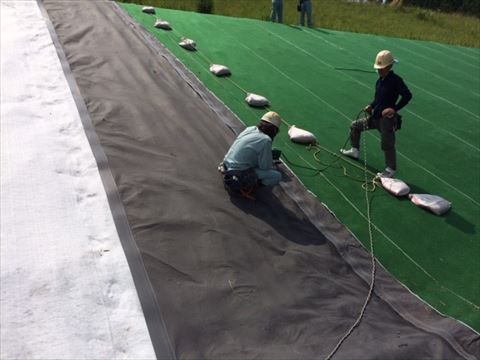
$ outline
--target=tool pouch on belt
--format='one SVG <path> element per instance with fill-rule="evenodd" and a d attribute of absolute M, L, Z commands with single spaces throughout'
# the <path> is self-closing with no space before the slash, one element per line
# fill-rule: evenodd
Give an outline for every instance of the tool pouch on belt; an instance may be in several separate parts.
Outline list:
<path fill-rule="evenodd" d="M 222 173 L 223 177 L 224 186 L 227 191 L 232 194 L 236 194 L 244 196 L 249 196 L 257 187 L 258 177 L 253 169 L 248 169 L 246 170 L 227 170 Z"/>
<path fill-rule="evenodd" d="M 272 150 L 272 160 L 274 160 L 275 161 L 280 159 L 281 155 L 281 150 L 275 148 L 273 149 Z"/>
<path fill-rule="evenodd" d="M 397 130 L 397 131 L 401 129 L 402 123 L 402 116 L 397 114 L 395 122 L 395 130 Z"/>

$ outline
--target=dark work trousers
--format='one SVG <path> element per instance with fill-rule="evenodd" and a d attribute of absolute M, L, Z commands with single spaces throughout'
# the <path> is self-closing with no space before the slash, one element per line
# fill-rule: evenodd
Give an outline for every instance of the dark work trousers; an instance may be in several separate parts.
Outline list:
<path fill-rule="evenodd" d="M 360 137 L 362 132 L 366 130 L 377 129 L 381 134 L 381 148 L 384 152 L 386 166 L 396 171 L 396 160 L 395 137 L 395 133 L 397 121 L 397 114 L 391 118 L 384 117 L 375 119 L 371 117 L 367 117 L 353 122 L 350 129 L 350 138 L 351 146 L 360 150 Z"/>

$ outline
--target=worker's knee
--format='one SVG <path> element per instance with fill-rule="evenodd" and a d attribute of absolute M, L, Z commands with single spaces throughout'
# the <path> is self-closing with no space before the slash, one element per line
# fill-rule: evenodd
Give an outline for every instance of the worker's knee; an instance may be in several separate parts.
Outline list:
<path fill-rule="evenodd" d="M 368 129 L 368 119 L 359 119 L 361 120 L 357 120 L 351 123 L 350 130 L 353 132 L 360 132 L 364 130 Z"/>
<path fill-rule="evenodd" d="M 381 144 L 381 149 L 384 151 L 395 151 L 395 143 L 394 139 L 382 139 Z"/>
<path fill-rule="evenodd" d="M 279 184 L 282 178 L 282 176 L 280 172 L 275 170 L 272 170 L 272 174 L 271 176 L 270 183 L 269 185 L 271 186 Z"/>

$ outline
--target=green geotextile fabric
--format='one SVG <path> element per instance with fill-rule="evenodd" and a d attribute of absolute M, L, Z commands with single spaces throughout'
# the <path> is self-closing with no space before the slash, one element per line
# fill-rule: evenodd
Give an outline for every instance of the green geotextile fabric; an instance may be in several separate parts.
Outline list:
<path fill-rule="evenodd" d="M 380 147 L 380 135 L 375 129 L 362 136 L 362 161 L 339 160 L 335 155 L 347 139 L 350 123 L 362 108 L 372 100 L 377 76 L 372 67 L 376 53 L 383 49 L 390 49 L 400 62 L 393 68 L 406 82 L 413 94 L 413 101 L 401 111 L 404 126 L 397 134 L 398 177 L 411 186 L 411 193 L 422 193 L 438 195 L 452 202 L 452 210 L 444 216 L 436 216 L 417 207 L 406 198 L 396 198 L 379 187 L 368 193 L 375 255 L 385 268 L 411 290 L 442 313 L 457 318 L 480 331 L 480 246 L 479 242 L 480 208 L 480 49 L 455 47 L 436 43 L 296 27 L 266 22 L 161 9 L 156 9 L 156 16 L 141 13 L 141 6 L 128 4 L 119 5 L 165 46 L 247 125 L 256 124 L 265 110 L 250 108 L 244 101 L 247 92 L 263 95 L 271 101 L 270 109 L 279 113 L 286 121 L 274 143 L 284 154 L 283 159 L 307 187 L 369 248 L 369 233 L 366 196 L 361 184 L 364 178 L 363 159 L 367 160 L 370 180 L 373 173 L 384 169 L 384 157 Z M 321 147 L 319 151 L 289 141 L 287 123 L 314 132 Z M 211 64 L 227 65 L 233 73 L 230 78 L 217 78 L 208 71 Z M 193 39 L 197 44 L 197 52 L 189 52 L 178 45 L 182 37 Z M 154 28 L 155 17 L 169 22 L 174 30 L 166 31 Z M 330 164 L 322 173 L 307 168 L 324 169 Z"/>

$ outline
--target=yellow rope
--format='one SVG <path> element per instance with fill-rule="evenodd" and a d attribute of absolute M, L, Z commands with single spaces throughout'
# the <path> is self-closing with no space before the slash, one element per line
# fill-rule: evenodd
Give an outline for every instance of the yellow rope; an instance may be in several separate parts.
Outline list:
<path fill-rule="evenodd" d="M 375 283 L 376 265 L 376 259 L 374 253 L 374 246 L 372 229 L 371 216 L 371 207 L 370 200 L 368 196 L 369 191 L 365 187 L 365 196 L 367 212 L 367 216 L 369 237 L 371 260 L 372 265 L 371 272 L 371 277 L 370 284 L 367 296 L 364 302 L 358 317 L 350 328 L 338 342 L 332 351 L 328 355 L 324 360 L 330 360 L 338 350 L 344 341 L 352 334 L 354 330 L 360 323 L 365 313 L 367 306 L 371 299 L 373 295 L 374 287 Z M 363 137 L 364 159 L 364 183 L 367 184 L 368 183 L 367 174 L 367 154 L 365 140 L 365 136 Z M 374 183 L 375 179 L 374 177 L 373 181 Z"/>
<path fill-rule="evenodd" d="M 369 192 L 374 192 L 379 184 L 377 183 L 378 177 L 375 173 L 367 169 L 366 166 L 363 168 L 359 165 L 353 162 L 348 160 L 344 157 L 316 143 L 316 144 L 309 146 L 308 150 L 315 150 L 313 156 L 316 161 L 323 165 L 327 167 L 325 168 L 331 167 L 343 170 L 343 175 L 357 182 L 361 182 L 363 189 Z M 353 176 L 348 173 L 347 166 L 343 165 L 333 166 L 339 159 L 345 162 L 349 165 L 359 169 L 365 172 L 366 177 L 368 173 L 373 177 L 370 179 L 361 179 Z M 329 164 L 324 164 L 319 158 L 319 152 L 324 151 L 337 158 Z"/>

